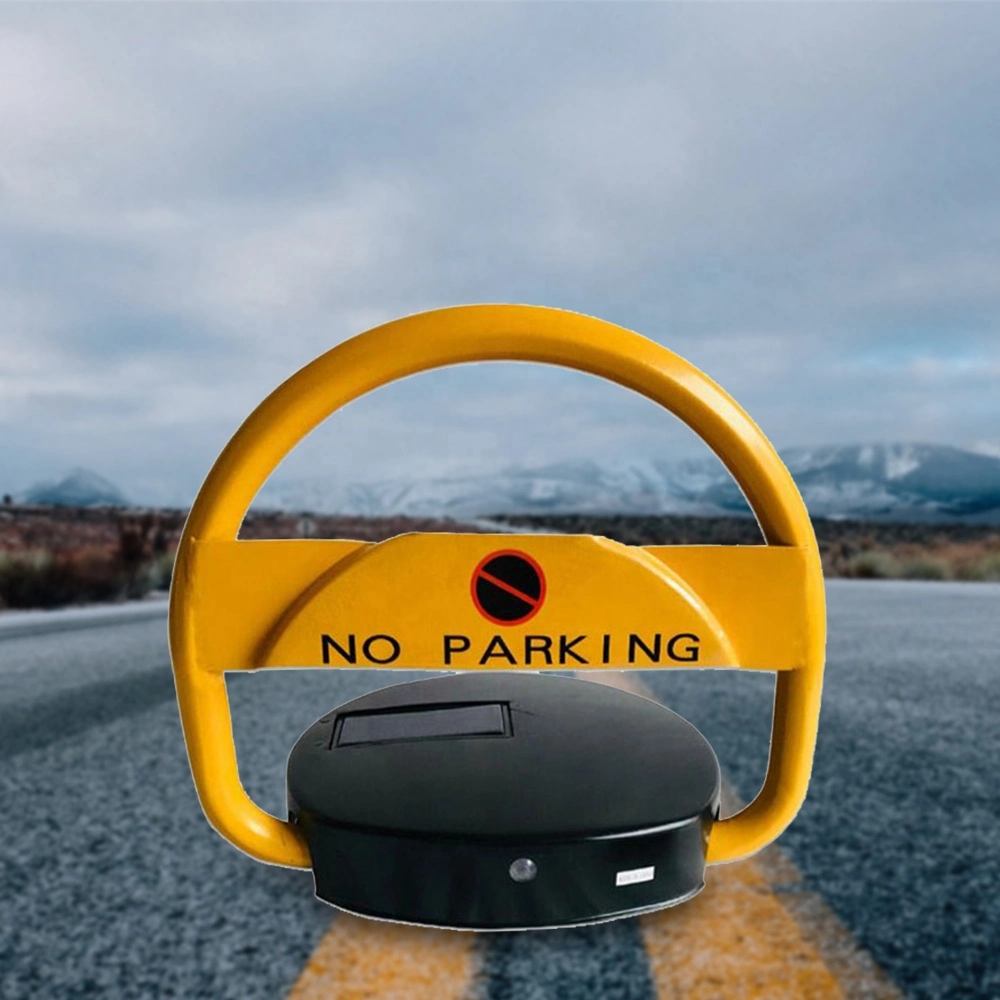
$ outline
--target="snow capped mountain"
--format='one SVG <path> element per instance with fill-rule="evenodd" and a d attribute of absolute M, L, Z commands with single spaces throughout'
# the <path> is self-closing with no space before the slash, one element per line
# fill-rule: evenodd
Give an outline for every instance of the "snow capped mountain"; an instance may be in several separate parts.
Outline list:
<path fill-rule="evenodd" d="M 1000 520 L 1000 459 L 947 446 L 891 444 L 788 451 L 782 454 L 812 512 L 835 516 L 846 512 L 878 517 L 899 516 L 901 512 L 918 519 L 981 517 Z"/>
<path fill-rule="evenodd" d="M 399 478 L 370 482 L 341 482 L 326 478 L 268 481 L 256 499 L 255 508 L 366 516 L 404 515 L 469 520 L 496 514 L 532 513 L 721 515 L 750 513 L 741 492 L 718 460 L 708 457 L 682 460 L 650 459 L 641 461 L 600 463 L 586 459 L 566 460 L 538 466 L 510 466 L 495 473 L 457 472 L 418 480 Z M 923 443 L 788 448 L 781 453 L 813 516 L 926 521 L 963 520 L 1000 524 L 1000 456 Z M 126 506 L 130 503 L 119 488 L 93 471 L 77 468 L 59 482 L 38 484 L 18 497 L 24 503 L 72 506 Z"/>
<path fill-rule="evenodd" d="M 81 468 L 75 468 L 62 481 L 37 483 L 18 498 L 26 504 L 87 507 L 92 506 L 128 506 L 129 502 L 119 488 L 108 480 L 93 471 Z"/>
<path fill-rule="evenodd" d="M 363 484 L 332 484 L 322 479 L 267 484 L 258 496 L 254 506 L 372 516 L 399 514 L 467 519 L 495 513 L 631 510 L 679 513 L 694 510 L 689 504 L 671 496 L 661 475 L 651 476 L 638 466 L 616 468 L 587 461 L 571 461 L 538 467 L 509 467 L 494 475 L 456 474 L 419 481 L 390 480 Z"/>
<path fill-rule="evenodd" d="M 254 506 L 371 516 L 398 514 L 466 519 L 502 513 L 746 514 L 749 509 L 733 480 L 717 460 L 709 458 L 677 461 L 660 460 L 601 464 L 587 460 L 570 460 L 537 467 L 511 466 L 495 474 L 456 474 L 419 481 L 389 480 L 372 483 L 336 483 L 321 479 L 266 484 Z M 781 453 L 813 516 L 916 520 L 969 519 L 1000 522 L 1000 458 L 939 445 L 883 444 L 789 449 Z"/>

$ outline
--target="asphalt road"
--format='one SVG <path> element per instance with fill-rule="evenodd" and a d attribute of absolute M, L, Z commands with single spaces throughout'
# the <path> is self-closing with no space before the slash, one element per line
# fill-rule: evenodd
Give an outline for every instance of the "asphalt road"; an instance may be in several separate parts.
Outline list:
<path fill-rule="evenodd" d="M 312 897 L 310 874 L 256 864 L 223 842 L 207 825 L 197 804 L 182 746 L 162 620 L 110 621 L 55 633 L 0 637 L 0 997 L 282 997 L 336 913 Z M 830 589 L 830 660 L 814 781 L 806 807 L 781 841 L 805 875 L 898 985 L 912 998 L 1000 997 L 1000 837 L 997 833 L 998 784 L 993 773 L 1000 751 L 996 722 L 1000 699 L 1000 586 L 832 582 Z M 482 994 L 492 1000 L 549 998 L 647 1000 L 654 994 L 636 923 L 622 921 L 573 931 L 482 936 Z M 297 735 L 322 712 L 373 687 L 415 676 L 332 670 L 238 676 L 229 683 L 244 784 L 263 807 L 283 813 L 285 758 Z M 706 733 L 738 790 L 750 798 L 764 771 L 772 680 L 767 674 L 645 672 L 644 680 Z"/>
<path fill-rule="evenodd" d="M 908 997 L 932 1000 L 1000 997 L 1000 663 L 1000 585 L 870 581 L 829 581 L 828 586 L 828 660 L 818 743 L 809 795 L 798 818 L 779 840 L 806 878 Z M 766 764 L 773 680 L 770 675 L 703 671 L 699 673 L 663 672 L 642 675 L 657 694 L 701 729 L 715 747 L 724 771 L 745 799 L 751 799 L 761 784 Z"/>

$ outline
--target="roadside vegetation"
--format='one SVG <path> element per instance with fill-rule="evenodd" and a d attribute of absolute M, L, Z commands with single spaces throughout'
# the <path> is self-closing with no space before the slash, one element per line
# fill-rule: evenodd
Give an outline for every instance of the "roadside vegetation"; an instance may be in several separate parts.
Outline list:
<path fill-rule="evenodd" d="M 129 510 L 114 508 L 30 507 L 0 503 L 0 608 L 50 608 L 64 605 L 134 599 L 169 589 L 174 554 L 187 512 L 176 510 Z M 953 524 L 938 525 L 817 519 L 815 525 L 826 576 L 869 579 L 1000 581 L 1000 526 Z M 761 544 L 763 540 L 755 521 L 742 517 L 705 518 L 668 516 L 502 515 L 491 519 L 510 528 L 604 535 L 627 544 Z M 401 517 L 372 518 L 251 511 L 241 529 L 240 538 L 348 538 L 374 542 L 412 531 L 480 531 L 485 529 L 447 521 Z"/>
<path fill-rule="evenodd" d="M 991 542 L 956 544 L 942 544 L 922 550 L 914 546 L 902 546 L 895 550 L 868 549 L 848 554 L 842 550 L 828 552 L 824 560 L 826 575 L 854 578 L 971 581 L 1000 582 L 1000 540 Z"/>
<path fill-rule="evenodd" d="M 50 608 L 69 604 L 114 601 L 139 598 L 150 592 L 169 589 L 175 543 L 174 533 L 155 512 L 128 513 L 115 510 L 106 512 L 107 524 L 95 532 L 93 520 L 82 518 L 77 538 L 62 519 L 57 519 L 52 531 L 46 532 L 36 516 L 26 527 L 27 538 L 3 525 L 7 529 L 0 538 L 4 545 L 0 552 L 0 608 Z"/>

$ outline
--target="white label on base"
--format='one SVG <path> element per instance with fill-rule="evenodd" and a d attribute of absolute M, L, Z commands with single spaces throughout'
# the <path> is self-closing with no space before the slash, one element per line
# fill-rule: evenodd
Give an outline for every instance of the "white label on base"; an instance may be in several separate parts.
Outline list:
<path fill-rule="evenodd" d="M 616 886 L 622 886 L 650 881 L 654 879 L 655 871 L 655 866 L 646 867 L 630 870 L 621 871 L 616 874 Z"/>

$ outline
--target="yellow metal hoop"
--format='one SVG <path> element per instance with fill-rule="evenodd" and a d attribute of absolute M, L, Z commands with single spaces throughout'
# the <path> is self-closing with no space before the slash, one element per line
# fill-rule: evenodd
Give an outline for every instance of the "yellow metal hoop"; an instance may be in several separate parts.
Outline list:
<path fill-rule="evenodd" d="M 770 755 L 765 783 L 757 797 L 741 812 L 714 825 L 708 849 L 708 863 L 731 861 L 752 854 L 777 837 L 794 818 L 806 794 L 816 739 L 825 651 L 825 602 L 820 558 L 809 516 L 788 471 L 763 433 L 729 395 L 690 363 L 645 337 L 595 318 L 548 308 L 508 305 L 481 305 L 435 310 L 385 324 L 345 342 L 311 362 L 275 390 L 244 422 L 213 466 L 191 510 L 178 548 L 170 604 L 170 643 L 182 724 L 195 783 L 206 815 L 220 833 L 250 855 L 274 864 L 308 867 L 311 861 L 304 841 L 294 827 L 258 808 L 239 781 L 224 674 L 200 661 L 194 599 L 199 570 L 199 546 L 235 540 L 247 509 L 266 479 L 299 440 L 341 406 L 378 387 L 412 374 L 459 363 L 499 360 L 549 363 L 601 376 L 640 393 L 670 410 L 705 440 L 735 478 L 756 515 L 768 546 L 796 550 L 801 557 L 801 604 L 805 611 L 800 658 L 777 675 Z"/>

